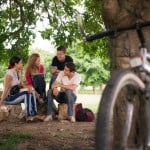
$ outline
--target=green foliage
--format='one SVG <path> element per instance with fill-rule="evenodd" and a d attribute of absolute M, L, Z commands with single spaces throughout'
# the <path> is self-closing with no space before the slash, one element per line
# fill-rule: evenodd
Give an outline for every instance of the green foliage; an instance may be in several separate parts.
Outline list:
<path fill-rule="evenodd" d="M 82 78 L 82 85 L 85 86 L 90 86 L 88 85 L 95 87 L 99 86 L 105 83 L 109 78 L 109 65 L 110 67 L 109 59 L 106 57 L 101 56 L 101 57 L 96 53 L 92 55 L 88 55 L 88 54 L 84 52 L 84 50 L 82 46 L 80 48 L 80 44 L 76 43 L 74 43 L 71 48 L 70 46 L 67 51 L 68 55 L 69 55 L 73 58 L 75 63 L 77 67 L 77 71 L 81 74 Z M 40 54 L 42 63 L 43 63 L 45 67 L 46 80 L 47 84 L 49 82 L 51 77 L 50 70 L 50 65 L 55 54 L 49 53 L 49 52 L 38 49 L 32 49 L 30 52 L 30 54 L 35 52 Z"/>
<path fill-rule="evenodd" d="M 109 71 L 110 63 L 108 58 L 101 56 L 101 58 L 95 50 L 95 55 L 90 55 L 86 53 L 82 46 L 80 47 L 78 43 L 74 43 L 72 47 L 69 48 L 69 52 L 73 58 L 77 67 L 77 71 L 81 73 L 82 77 L 82 85 L 84 86 L 88 86 L 90 85 L 94 87 L 99 86 L 105 83 L 109 78 Z M 88 50 L 88 47 L 85 49 Z M 91 48 L 90 46 L 89 48 Z"/>
<path fill-rule="evenodd" d="M 96 86 L 106 82 L 109 77 L 109 53 L 107 45 L 107 40 L 105 39 L 94 41 L 95 42 L 85 43 L 83 42 L 82 37 L 78 29 L 76 18 L 77 14 L 81 14 L 83 17 L 83 23 L 85 30 L 87 34 L 91 34 L 98 31 L 102 31 L 106 29 L 105 28 L 101 16 L 101 4 L 98 0 L 94 1 L 86 0 L 75 0 L 71 1 L 63 0 L 65 1 L 53 0 L 35 0 L 31 1 L 17 0 L 12 1 L 6 0 L 2 0 L 0 3 L 0 22 L 1 20 L 0 29 L 0 54 L 1 64 L 8 64 L 8 61 L 11 56 L 16 55 L 21 56 L 26 64 L 29 53 L 29 46 L 32 42 L 35 37 L 34 29 L 36 25 L 37 21 L 43 21 L 48 18 L 49 24 L 46 29 L 39 31 L 44 39 L 50 39 L 54 45 L 64 45 L 72 50 L 67 51 L 72 55 L 77 65 L 78 70 L 82 73 L 83 85 L 91 85 Z M 46 76 L 50 78 L 49 67 L 52 57 L 47 55 L 49 53 L 39 51 L 40 54 L 44 55 L 44 63 L 46 67 Z"/>
<path fill-rule="evenodd" d="M 46 29 L 40 31 L 43 38 L 52 40 L 54 45 L 60 45 L 71 46 L 72 43 L 82 39 L 81 35 L 78 29 L 76 18 L 77 14 L 81 14 L 84 18 L 83 21 L 85 29 L 87 33 L 91 33 L 104 30 L 104 25 L 101 17 L 100 4 L 98 0 L 94 1 L 86 0 L 88 1 L 78 0 L 70 1 L 66 1 L 50 0 L 52 1 L 44 0 L 37 0 L 29 1 L 19 0 L 21 1 L 16 0 L 12 1 L 6 0 L 2 0 L 0 3 L 0 18 L 1 22 L 0 27 L 0 48 L 1 54 L 0 59 L 5 62 L 10 56 L 18 54 L 19 56 L 23 57 L 24 61 L 28 60 L 27 59 L 29 50 L 29 46 L 32 42 L 35 37 L 34 30 L 33 30 L 36 26 L 37 21 L 42 21 L 48 18 L 49 24 Z M 80 46 L 84 47 L 84 51 L 90 54 L 95 52 L 99 55 L 104 56 L 108 56 L 108 51 L 107 53 L 103 47 L 107 46 L 106 40 L 103 40 L 90 43 L 82 43 Z"/>
<path fill-rule="evenodd" d="M 74 7 L 80 5 L 81 3 L 82 2 L 78 0 L 75 1 L 51 1 L 48 3 L 47 4 L 45 8 L 45 12 L 48 13 L 48 17 L 50 26 L 48 26 L 46 30 L 42 32 L 43 39 L 44 38 L 50 39 L 55 42 L 54 43 L 54 44 L 59 45 L 64 45 L 64 42 L 66 45 L 70 45 L 72 42 L 72 41 L 76 40 L 77 37 L 76 32 L 78 28 L 77 25 L 76 20 L 76 16 L 78 12 Z"/>
<path fill-rule="evenodd" d="M 24 2 L 23 0 L 18 1 L 16 0 L 12 1 L 4 0 L 0 2 L 0 22 L 1 20 L 0 28 L 0 45 L 4 45 L 3 46 L 0 50 L 0 59 L 5 62 L 10 56 L 14 55 L 18 55 L 24 59 L 26 61 L 27 58 L 29 45 L 31 44 L 32 39 L 34 36 L 34 34 L 32 30 L 35 26 L 36 21 L 37 17 L 37 13 L 35 13 L 34 5 L 28 2 L 29 1 Z"/>
<path fill-rule="evenodd" d="M 5 65 L 7 64 L 0 64 L 1 68 L 0 79 L 0 83 L 3 83 L 4 81 L 4 77 L 8 66 Z"/>

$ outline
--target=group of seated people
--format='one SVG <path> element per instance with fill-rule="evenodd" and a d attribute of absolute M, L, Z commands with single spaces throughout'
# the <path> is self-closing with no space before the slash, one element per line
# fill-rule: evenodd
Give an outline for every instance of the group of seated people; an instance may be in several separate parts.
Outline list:
<path fill-rule="evenodd" d="M 36 53 L 31 54 L 29 58 L 26 66 L 24 75 L 25 77 L 26 83 L 23 82 L 23 77 L 21 73 L 23 66 L 22 60 L 19 56 L 14 56 L 10 59 L 9 64 L 8 70 L 6 72 L 4 83 L 4 87 L 3 92 L 0 98 L 0 106 L 5 105 L 14 105 L 22 103 L 26 104 L 25 105 L 25 113 L 26 121 L 32 121 L 35 119 L 39 119 L 45 121 L 52 121 L 54 112 L 53 107 L 54 103 L 54 99 L 59 103 L 66 103 L 68 106 L 68 119 L 71 122 L 75 122 L 75 119 L 73 115 L 73 104 L 75 103 L 77 96 L 76 97 L 77 88 L 80 84 L 81 78 L 80 74 L 76 72 L 76 68 L 72 58 L 66 55 L 65 47 L 61 46 L 57 48 L 57 55 L 53 58 L 51 66 L 51 70 L 52 76 L 50 83 L 48 91 L 46 93 L 46 85 L 44 77 L 44 66 L 40 62 L 40 54 Z M 48 113 L 41 115 L 43 116 L 38 115 L 37 108 L 37 103 L 41 104 L 46 103 L 46 112 Z"/>

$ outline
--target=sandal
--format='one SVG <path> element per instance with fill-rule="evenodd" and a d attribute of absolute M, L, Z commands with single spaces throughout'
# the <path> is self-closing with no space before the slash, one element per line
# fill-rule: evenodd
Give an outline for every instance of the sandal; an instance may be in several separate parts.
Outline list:
<path fill-rule="evenodd" d="M 36 115 L 35 117 L 34 115 L 34 120 L 43 121 L 44 121 L 44 120 L 46 116 L 42 115 L 43 116 Z"/>

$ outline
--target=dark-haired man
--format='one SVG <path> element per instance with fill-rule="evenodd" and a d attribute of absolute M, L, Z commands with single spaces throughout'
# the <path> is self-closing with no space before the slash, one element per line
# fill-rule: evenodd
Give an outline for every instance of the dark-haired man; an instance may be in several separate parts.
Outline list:
<path fill-rule="evenodd" d="M 51 89 L 49 89 L 47 96 L 48 96 L 47 111 L 47 116 L 44 121 L 50 121 L 52 120 L 53 110 L 52 105 L 53 107 L 53 99 L 57 99 L 55 100 L 59 103 L 64 103 L 64 102 L 68 104 L 68 118 L 70 121 L 71 122 L 75 122 L 75 119 L 73 115 L 73 105 L 75 102 L 77 97 L 76 95 L 77 89 L 81 81 L 81 77 L 79 73 L 76 72 L 75 64 L 71 62 L 69 62 L 65 64 L 64 71 L 61 71 L 58 75 L 56 79 L 53 84 Z"/>
<path fill-rule="evenodd" d="M 63 70 L 66 62 L 73 62 L 73 61 L 72 57 L 71 57 L 67 55 L 66 54 L 66 48 L 63 46 L 59 46 L 57 49 L 57 55 L 55 56 L 54 57 L 52 61 L 51 68 L 50 67 L 50 72 L 52 75 L 49 87 L 50 89 L 53 82 L 54 82 L 57 76 L 60 71 L 64 71 Z"/>

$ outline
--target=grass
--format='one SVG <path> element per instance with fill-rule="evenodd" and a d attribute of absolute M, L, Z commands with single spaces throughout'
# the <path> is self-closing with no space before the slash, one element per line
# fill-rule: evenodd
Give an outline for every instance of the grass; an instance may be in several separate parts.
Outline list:
<path fill-rule="evenodd" d="M 89 108 L 95 113 L 97 113 L 99 104 L 99 102 L 96 102 L 92 104 L 84 104 L 84 108 Z"/>
<path fill-rule="evenodd" d="M 95 93 L 92 92 L 94 91 L 90 90 L 80 89 L 78 92 L 79 94 L 101 94 L 101 91 L 100 90 L 96 90 Z"/>
<path fill-rule="evenodd" d="M 16 145 L 20 143 L 24 140 L 29 139 L 33 139 L 33 136 L 29 134 L 15 133 L 8 133 L 6 134 L 0 134 L 0 149 L 3 150 L 14 150 Z"/>
<path fill-rule="evenodd" d="M 91 109 L 94 113 L 97 113 L 100 101 L 100 96 L 102 95 L 98 94 L 93 95 L 95 94 L 78 94 L 77 99 L 77 103 L 82 103 L 83 107 L 83 108 L 87 108 Z"/>

